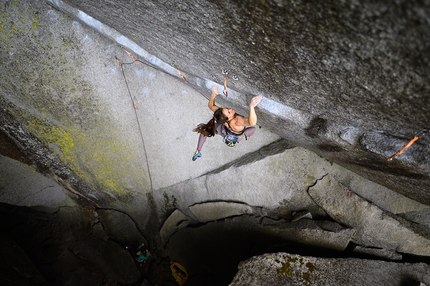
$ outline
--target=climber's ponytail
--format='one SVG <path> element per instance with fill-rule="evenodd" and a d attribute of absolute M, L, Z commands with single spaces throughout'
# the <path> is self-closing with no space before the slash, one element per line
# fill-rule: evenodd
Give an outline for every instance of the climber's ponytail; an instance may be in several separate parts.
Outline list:
<path fill-rule="evenodd" d="M 200 133 L 207 137 L 210 137 L 215 136 L 216 132 L 217 134 L 216 128 L 217 124 L 223 124 L 227 121 L 227 117 L 222 113 L 222 108 L 218 108 L 214 113 L 213 116 L 209 121 L 209 122 L 205 124 L 203 123 L 200 124 L 192 131 Z"/>

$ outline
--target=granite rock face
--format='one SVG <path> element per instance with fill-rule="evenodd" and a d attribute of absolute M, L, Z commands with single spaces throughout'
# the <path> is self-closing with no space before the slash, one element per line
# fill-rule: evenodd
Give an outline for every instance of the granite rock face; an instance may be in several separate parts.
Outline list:
<path fill-rule="evenodd" d="M 230 285 L 358 285 L 428 285 L 430 282 L 430 269 L 428 264 L 419 264 L 397 263 L 372 260 L 356 259 L 351 258 L 343 259 L 318 258 L 294 255 L 283 253 L 276 254 L 267 254 L 244 261 L 239 266 L 239 271 Z"/>
<path fill-rule="evenodd" d="M 301 244 L 301 251 L 316 248 L 352 256 L 358 253 L 398 261 L 410 254 L 422 262 L 429 258 L 430 152 L 430 134 L 425 132 L 429 126 L 429 99 L 430 3 L 426 1 L 293 1 L 256 1 L 252 3 L 232 1 L 164 1 L 39 0 L 35 1 L 8 1 L 0 5 L 0 202 L 4 203 L 2 216 L 19 220 L 3 220 L 2 231 L 12 236 L 28 254 L 50 284 L 80 283 L 89 277 L 97 284 L 107 281 L 125 284 L 142 283 L 143 279 L 166 277 L 168 285 L 174 282 L 169 269 L 170 260 L 180 261 L 196 277 L 206 271 L 216 274 L 224 258 L 233 253 L 226 272 L 233 277 L 238 262 L 256 254 L 295 249 L 291 245 Z M 257 107 L 258 127 L 255 134 L 234 148 L 225 147 L 218 136 L 208 139 L 198 161 L 190 161 L 199 136 L 192 129 L 213 116 L 206 106 L 210 90 L 216 82 L 222 95 L 223 70 L 227 70 L 228 97 L 217 96 L 217 105 L 234 107 L 240 114 L 247 115 L 249 99 L 259 93 L 265 97 Z M 365 284 L 397 282 L 428 283 L 428 268 L 423 263 L 407 264 L 332 259 L 328 266 L 352 262 L 348 278 Z M 327 282 L 334 285 L 343 279 L 332 267 L 326 271 L 334 278 L 313 275 L 318 258 L 279 255 L 279 261 L 271 259 L 272 271 L 283 283 Z M 142 272 L 121 244 L 137 244 L 143 241 L 154 250 L 153 264 Z M 392 161 L 386 161 L 415 135 L 420 138 Z M 213 248 L 219 234 L 233 249 Z M 375 265 L 395 275 L 383 281 Z M 289 277 L 291 263 L 306 261 L 305 265 L 296 264 L 295 279 Z M 355 277 L 369 270 L 373 280 L 367 282 Z M 201 231 L 201 244 L 193 245 L 190 238 Z M 245 241 L 254 230 L 262 240 Z M 217 263 L 209 266 L 206 258 L 212 256 Z"/>
<path fill-rule="evenodd" d="M 164 91 L 127 73 L 132 87 L 130 97 L 127 93 L 118 63 L 126 63 L 131 58 L 111 44 L 105 44 L 106 37 L 156 69 L 137 69 L 133 75 L 147 74 L 150 82 L 166 75 L 182 80 L 177 71 L 186 79 L 185 85 L 208 97 L 213 83 L 223 83 L 222 69 L 228 70 L 229 98 L 219 98 L 219 103 L 236 108 L 239 112 L 246 113 L 246 105 L 252 95 L 261 94 L 266 98 L 258 107 L 259 123 L 272 132 L 368 178 L 413 199 L 429 205 L 430 171 L 429 135 L 419 132 L 429 127 L 429 57 L 429 3 L 416 1 L 378 2 L 295 2 L 281 1 L 248 3 L 201 1 L 184 1 L 179 5 L 169 1 L 122 2 L 113 4 L 105 1 L 52 1 L 47 2 L 64 13 L 59 13 L 40 1 L 34 2 L 32 8 L 6 3 L 3 8 L 5 22 L 14 25 L 3 25 L 2 73 L 8 75 L 1 80 L 3 107 L 20 121 L 33 123 L 25 126 L 47 145 L 94 189 L 109 188 L 111 195 L 118 197 L 139 185 L 146 189 L 173 182 L 146 175 L 151 172 L 143 162 L 142 144 L 147 145 L 135 130 L 140 128 L 155 133 L 151 119 L 144 120 L 145 112 L 137 108 L 140 127 L 125 122 L 133 122 L 133 110 L 126 111 L 133 103 L 146 105 L 146 97 L 137 96 L 138 89 L 147 95 Z M 415 135 L 419 135 L 418 141 L 392 161 L 386 161 Z M 188 96 L 178 100 L 189 113 L 195 107 Z M 191 126 L 207 119 L 189 120 L 178 115 L 176 119 Z M 121 160 L 99 155 L 114 152 Z M 95 137 L 87 133 L 88 129 L 104 135 Z M 8 134 L 18 140 L 19 134 L 8 129 Z M 151 116 L 159 125 L 159 111 Z M 157 105 L 170 106 L 168 102 L 160 100 Z M 82 193 L 91 192 L 86 187 L 81 183 Z M 161 154 L 155 154 L 147 159 L 156 160 Z M 80 23 L 90 26 L 90 31 L 82 27 Z M 167 165 L 159 164 L 161 172 Z M 172 137 L 162 136 L 165 142 Z M 118 173 L 118 169 L 124 170 L 127 174 Z M 65 14 L 77 21 L 64 18 Z M 143 86 L 136 89 L 139 80 Z M 78 146 L 80 154 L 73 153 Z M 121 166 L 115 170 L 110 165 Z M 179 113 L 174 109 L 169 114 Z M 14 17 L 22 20 L 13 22 Z"/>
<path fill-rule="evenodd" d="M 398 207 L 412 207 L 414 202 L 397 196 L 396 202 L 387 202 L 389 198 L 394 199 L 393 192 L 371 182 L 366 183 L 354 175 L 340 171 L 339 166 L 327 164 L 326 160 L 297 147 L 248 164 L 233 163 L 234 167 L 217 170 L 200 177 L 160 190 L 155 197 L 159 210 L 167 198 L 175 199 L 175 209 L 161 227 L 162 241 L 170 258 L 183 264 L 191 275 L 190 286 L 205 282 L 222 280 L 216 286 L 231 282 L 231 268 L 226 267 L 233 261 L 240 262 L 239 257 L 253 256 L 274 252 L 285 252 L 320 257 L 335 257 L 334 260 L 350 256 L 395 261 L 401 263 L 411 257 L 416 261 L 426 262 L 430 243 L 429 230 L 424 221 L 429 208 L 424 205 L 415 205 L 416 211 L 407 211 L 416 222 L 404 218 L 404 210 Z M 265 173 L 265 184 L 269 188 L 263 189 L 252 177 L 256 170 Z M 263 273 L 249 275 L 256 278 L 256 286 L 267 278 Z M 236 191 L 230 186 L 247 185 L 247 192 Z M 273 169 L 269 161 L 285 166 L 283 171 Z M 245 271 L 237 285 L 248 285 Z M 348 275 L 354 275 L 355 268 L 345 266 Z M 401 283 L 403 277 L 395 276 L 390 281 Z M 342 285 L 341 279 L 329 285 Z M 288 198 L 275 204 L 273 199 Z M 422 220 L 416 215 L 411 215 L 416 212 L 422 214 Z M 285 285 L 280 282 L 266 285 Z M 379 285 L 377 278 L 372 285 Z M 197 279 L 206 276 L 205 280 Z"/>
<path fill-rule="evenodd" d="M 342 2 L 334 1 L 258 1 L 253 3 L 230 1 L 183 1 L 179 4 L 169 1 L 122 2 L 113 4 L 102 1 L 70 1 L 51 1 L 61 9 L 61 3 L 67 3 L 111 27 L 149 53 L 144 55 L 155 64 L 161 59 L 164 65 L 179 69 L 196 88 L 204 89 L 207 81 L 222 83 L 222 69 L 229 70 L 230 97 L 225 101 L 239 110 L 244 110 L 250 95 L 262 94 L 266 99 L 259 107 L 259 121 L 273 132 L 289 140 L 405 195 L 428 204 L 430 200 L 427 190 L 430 189 L 429 136 L 424 134 L 415 145 L 393 161 L 386 160 L 424 128 L 429 128 L 429 71 L 430 27 L 428 22 L 430 3 L 419 1 L 363 1 Z M 126 40 L 111 37 L 125 46 Z M 68 12 L 84 18 L 71 10 L 64 8 Z M 231 80 L 235 75 L 239 80 Z"/>
<path fill-rule="evenodd" d="M 309 189 L 309 193 L 313 200 L 326 211 L 329 216 L 339 223 L 355 229 L 355 232 L 351 240 L 355 243 L 361 245 L 365 245 L 369 247 L 381 248 L 402 253 L 409 253 L 415 255 L 430 256 L 430 237 L 428 233 L 423 235 L 418 229 L 414 229 L 414 224 L 394 216 L 390 213 L 384 211 L 359 197 L 338 182 L 327 176 L 317 184 Z"/>

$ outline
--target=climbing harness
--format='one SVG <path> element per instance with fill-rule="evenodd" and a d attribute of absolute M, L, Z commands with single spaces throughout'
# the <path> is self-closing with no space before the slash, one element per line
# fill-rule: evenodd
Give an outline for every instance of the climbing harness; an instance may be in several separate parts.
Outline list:
<path fill-rule="evenodd" d="M 223 139 L 224 142 L 227 146 L 231 147 L 235 147 L 238 142 L 239 144 L 239 138 L 242 136 L 244 136 L 247 141 L 247 137 L 246 134 L 244 134 L 246 128 L 245 128 L 239 133 L 235 133 L 225 126 L 224 127 L 225 132 L 226 136 Z"/>
<path fill-rule="evenodd" d="M 419 136 L 421 136 L 430 131 L 430 128 L 424 128 L 419 132 L 406 144 L 398 151 L 391 156 L 386 160 L 390 161 L 394 159 L 394 158 L 401 154 L 412 145 L 415 144 L 413 143 L 419 139 Z"/>

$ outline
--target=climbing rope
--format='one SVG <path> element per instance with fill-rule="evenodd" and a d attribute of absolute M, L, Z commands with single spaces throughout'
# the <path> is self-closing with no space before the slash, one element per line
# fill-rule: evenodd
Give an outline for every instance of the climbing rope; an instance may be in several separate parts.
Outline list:
<path fill-rule="evenodd" d="M 125 73 L 123 65 L 128 64 L 132 64 L 135 62 L 131 63 L 123 63 L 117 58 L 116 58 L 119 65 L 120 65 L 122 73 L 128 92 L 131 101 L 133 105 L 135 117 L 136 117 L 136 122 L 137 122 L 140 135 L 143 146 L 143 149 L 145 154 L 146 164 L 147 166 L 151 189 L 153 192 L 153 184 L 152 180 L 151 171 L 149 165 L 147 152 L 144 138 L 139 118 L 137 112 L 137 103 L 135 97 L 132 96 L 127 79 L 125 75 Z"/>

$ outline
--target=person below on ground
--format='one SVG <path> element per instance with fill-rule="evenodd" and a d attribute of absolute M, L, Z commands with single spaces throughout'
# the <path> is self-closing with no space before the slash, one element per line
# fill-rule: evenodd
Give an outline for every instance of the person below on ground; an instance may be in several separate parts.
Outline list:
<path fill-rule="evenodd" d="M 218 134 L 224 138 L 224 142 L 230 147 L 234 147 L 238 143 L 244 138 L 246 139 L 254 134 L 255 130 L 254 126 L 257 122 L 257 116 L 254 108 L 261 102 L 262 96 L 253 97 L 249 105 L 249 113 L 248 117 L 244 117 L 236 113 L 234 109 L 228 108 L 221 108 L 215 105 L 215 99 L 218 94 L 218 86 L 216 83 L 212 88 L 212 93 L 207 106 L 214 112 L 212 117 L 207 124 L 202 123 L 197 126 L 193 131 L 200 133 L 196 150 L 192 158 L 193 162 L 202 155 L 201 152 L 203 145 L 208 137 L 212 137 Z"/>
<path fill-rule="evenodd" d="M 136 260 L 142 267 L 142 263 L 146 263 L 146 262 L 151 254 L 150 253 L 146 248 L 144 249 L 145 244 L 143 243 L 137 247 L 136 254 Z"/>

